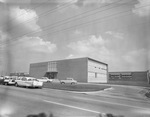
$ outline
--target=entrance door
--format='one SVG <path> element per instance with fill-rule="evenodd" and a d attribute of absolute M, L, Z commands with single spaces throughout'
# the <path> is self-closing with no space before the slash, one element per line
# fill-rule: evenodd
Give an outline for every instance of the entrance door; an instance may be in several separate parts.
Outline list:
<path fill-rule="evenodd" d="M 48 77 L 50 79 L 56 79 L 57 77 L 57 72 L 46 72 L 46 75 L 45 73 L 44 77 Z"/>

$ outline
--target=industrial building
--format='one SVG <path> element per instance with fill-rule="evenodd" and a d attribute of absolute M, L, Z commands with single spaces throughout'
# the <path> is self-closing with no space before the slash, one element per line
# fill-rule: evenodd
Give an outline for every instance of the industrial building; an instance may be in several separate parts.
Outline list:
<path fill-rule="evenodd" d="M 35 78 L 47 77 L 51 79 L 57 79 L 62 80 L 68 78 L 66 77 L 70 77 L 73 78 L 79 82 L 90 82 L 103 83 L 107 83 L 108 79 L 108 66 L 107 64 L 90 58 L 86 57 L 82 58 L 68 59 L 63 60 L 51 61 L 38 63 L 34 63 L 30 64 L 30 68 L 29 72 L 30 76 L 37 77 Z"/>
<path fill-rule="evenodd" d="M 13 76 L 29 76 L 29 73 L 23 72 L 14 72 L 16 73 L 11 73 L 8 75 Z"/>
<path fill-rule="evenodd" d="M 149 78 L 149 71 L 133 71 L 131 72 L 132 71 L 128 72 L 123 71 L 125 72 L 109 72 L 109 81 L 123 81 L 121 82 L 125 81 L 140 82 L 150 83 Z"/>

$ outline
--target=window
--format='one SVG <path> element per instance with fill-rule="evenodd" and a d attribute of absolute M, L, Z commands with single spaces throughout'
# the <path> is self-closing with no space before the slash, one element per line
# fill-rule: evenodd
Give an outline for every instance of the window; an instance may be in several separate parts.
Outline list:
<path fill-rule="evenodd" d="M 26 78 L 22 78 L 22 81 L 26 81 L 27 79 Z"/>
<path fill-rule="evenodd" d="M 22 78 L 22 81 L 27 81 L 27 78 Z"/>
<path fill-rule="evenodd" d="M 51 71 L 57 71 L 57 62 L 56 61 L 54 62 L 48 62 L 48 69 L 49 73 Z"/>

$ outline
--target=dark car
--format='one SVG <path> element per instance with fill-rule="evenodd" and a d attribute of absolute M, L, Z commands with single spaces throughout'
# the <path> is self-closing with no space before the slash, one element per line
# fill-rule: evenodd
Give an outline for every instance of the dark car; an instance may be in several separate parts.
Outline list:
<path fill-rule="evenodd" d="M 2 75 L 0 78 L 0 84 L 3 84 L 4 82 L 4 77 Z"/>

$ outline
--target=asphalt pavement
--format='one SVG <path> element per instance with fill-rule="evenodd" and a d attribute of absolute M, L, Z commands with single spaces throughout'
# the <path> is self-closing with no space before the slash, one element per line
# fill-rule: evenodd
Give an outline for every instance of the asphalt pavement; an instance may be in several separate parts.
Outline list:
<path fill-rule="evenodd" d="M 48 116 L 48 114 L 53 113 L 54 117 L 97 117 L 101 113 L 111 113 L 115 115 L 124 115 L 124 117 L 150 117 L 150 100 L 145 97 L 139 92 L 143 90 L 141 87 L 138 87 L 112 86 L 112 89 L 101 91 L 85 93 L 86 92 L 80 93 L 68 91 L 64 91 L 44 88 L 42 89 L 37 89 L 23 88 L 11 86 L 6 86 L 0 85 L 0 117 L 25 117 L 30 114 L 37 114 L 43 112 L 45 112 Z"/>

